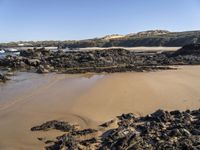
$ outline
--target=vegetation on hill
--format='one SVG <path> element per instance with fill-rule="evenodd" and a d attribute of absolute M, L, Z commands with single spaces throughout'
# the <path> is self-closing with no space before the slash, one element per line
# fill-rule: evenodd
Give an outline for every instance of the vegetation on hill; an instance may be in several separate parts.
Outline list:
<path fill-rule="evenodd" d="M 76 41 L 38 41 L 34 42 L 34 41 L 25 42 L 25 43 L 30 45 L 30 46 L 37 47 L 46 47 L 53 46 L 61 48 L 66 48 L 66 47 L 71 48 L 75 48 L 96 47 L 110 47 L 115 46 L 126 47 L 147 46 L 161 46 L 178 47 L 190 44 L 200 43 L 200 31 L 196 31 L 176 32 L 171 32 L 163 30 L 152 30 L 148 31 L 140 32 L 136 34 L 130 34 L 123 36 L 115 36 L 113 39 L 113 36 L 108 36 L 101 38 L 97 38 L 84 40 Z M 0 44 L 0 48 L 7 47 L 18 47 L 20 43 L 24 43 L 24 42 L 12 42 L 10 43 L 2 43 Z"/>

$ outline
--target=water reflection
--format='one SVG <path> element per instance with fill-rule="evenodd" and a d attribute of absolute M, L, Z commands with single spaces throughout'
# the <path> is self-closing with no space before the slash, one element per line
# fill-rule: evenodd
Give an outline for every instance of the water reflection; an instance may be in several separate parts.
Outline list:
<path fill-rule="evenodd" d="M 51 86 L 51 85 L 55 84 L 59 87 L 62 86 L 63 88 L 72 87 L 76 88 L 77 87 L 84 87 L 82 88 L 89 86 L 94 83 L 98 80 L 103 78 L 106 75 L 102 74 L 94 74 L 90 73 L 84 74 L 71 75 L 67 74 L 55 74 L 57 73 L 41 74 L 22 72 L 17 72 L 15 76 L 9 77 L 12 79 L 8 81 L 8 82 L 0 84 L 0 102 L 6 101 L 9 100 L 13 100 L 13 98 L 19 95 L 24 95 L 38 89 Z"/>

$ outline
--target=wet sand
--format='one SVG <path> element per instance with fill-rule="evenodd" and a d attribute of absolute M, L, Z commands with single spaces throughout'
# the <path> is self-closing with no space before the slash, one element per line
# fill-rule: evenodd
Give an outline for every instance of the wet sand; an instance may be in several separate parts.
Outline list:
<path fill-rule="evenodd" d="M 182 47 L 161 47 L 163 46 L 157 47 L 159 46 L 155 47 L 144 47 L 140 46 L 142 47 L 109 47 L 105 48 L 95 47 L 91 47 L 81 48 L 78 50 L 87 51 L 99 50 L 110 49 L 120 48 L 124 49 L 137 52 L 141 52 L 156 51 L 154 52 L 159 51 L 157 52 L 162 51 L 175 51 L 181 48 Z"/>
<path fill-rule="evenodd" d="M 120 73 L 96 75 L 88 74 L 83 76 L 81 75 L 62 75 L 50 74 L 46 75 L 28 74 L 21 74 L 16 77 L 4 85 L 0 85 L 0 149 L 9 150 L 41 149 L 44 147 L 43 143 L 37 140 L 37 137 L 49 137 L 62 134 L 54 131 L 46 133 L 47 132 L 42 132 L 36 133 L 30 132 L 30 128 L 35 125 L 42 123 L 46 121 L 55 119 L 60 120 L 67 120 L 67 121 L 80 124 L 83 128 L 94 127 L 98 124 L 111 119 L 117 115 L 128 112 L 132 112 L 139 115 L 150 113 L 160 108 L 170 110 L 179 109 L 183 110 L 188 109 L 195 109 L 200 107 L 200 66 L 185 66 L 178 70 L 173 70 L 145 73 Z"/>
<path fill-rule="evenodd" d="M 0 149 L 7 150 L 27 150 L 44 149 L 43 143 L 37 140 L 37 137 L 45 137 L 61 135 L 64 133 L 55 132 L 45 133 L 39 133 L 41 134 L 30 132 L 30 127 L 41 123 L 47 120 L 52 120 L 56 119 L 61 120 L 67 120 L 73 123 L 79 123 L 83 127 L 92 126 L 93 122 L 86 118 L 83 118 L 77 114 L 72 114 L 69 110 L 70 106 L 74 99 L 81 95 L 88 90 L 93 85 L 105 75 L 90 75 L 90 74 L 82 76 L 80 75 L 62 75 L 50 74 L 46 75 L 30 74 L 21 74 L 14 79 L 14 81 L 10 81 L 4 85 L 1 86 L 0 95 L 0 103 L 1 101 L 0 110 Z"/>
<path fill-rule="evenodd" d="M 132 112 L 138 115 L 143 115 L 154 112 L 155 110 L 160 109 L 173 110 L 177 109 L 181 110 L 192 109 L 198 109 L 200 106 L 200 66 L 187 66 L 185 67 L 179 67 L 183 69 L 176 70 L 160 71 L 156 72 L 140 73 L 130 73 L 114 74 L 110 75 L 105 78 L 99 83 L 95 85 L 92 89 L 83 95 L 74 103 L 73 107 L 73 111 L 91 118 L 95 119 L 96 122 L 99 122 L 103 120 L 107 120 L 123 113 L 127 113 Z"/>

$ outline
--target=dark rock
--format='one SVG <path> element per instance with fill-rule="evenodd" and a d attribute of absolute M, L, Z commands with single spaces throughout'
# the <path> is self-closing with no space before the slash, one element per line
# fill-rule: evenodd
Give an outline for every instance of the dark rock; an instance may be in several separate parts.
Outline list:
<path fill-rule="evenodd" d="M 114 124 L 116 120 L 112 119 L 114 120 L 111 120 L 100 125 L 102 127 L 108 128 L 109 127 L 113 125 L 111 124 Z"/>
<path fill-rule="evenodd" d="M 37 70 L 36 72 L 39 73 L 43 74 L 44 73 L 49 73 L 49 69 L 48 71 L 44 66 L 40 65 Z"/>
<path fill-rule="evenodd" d="M 8 80 L 10 79 L 5 75 L 3 74 L 0 74 L 0 82 L 6 82 Z"/>
<path fill-rule="evenodd" d="M 90 138 L 92 139 L 85 140 L 80 142 L 80 144 L 84 145 L 85 146 L 89 146 L 89 145 L 97 143 L 99 141 L 95 138 Z"/>
<path fill-rule="evenodd" d="M 95 133 L 97 133 L 97 130 L 93 129 L 85 129 L 83 130 L 79 130 L 71 132 L 72 135 L 76 136 L 77 135 L 81 135 L 81 136 L 90 134 Z"/>
<path fill-rule="evenodd" d="M 171 111 L 170 114 L 176 116 L 181 116 L 183 114 L 178 110 L 174 110 L 176 111 Z"/>
<path fill-rule="evenodd" d="M 62 135 L 64 136 L 60 137 L 60 140 L 59 140 L 52 145 L 47 147 L 46 146 L 46 150 L 64 150 L 62 149 L 70 150 L 74 150 L 79 149 L 79 143 L 73 136 L 67 135 Z"/>
<path fill-rule="evenodd" d="M 69 124 L 68 122 L 59 121 L 53 120 L 54 121 L 49 121 L 39 126 L 32 127 L 31 130 L 32 131 L 39 131 L 43 130 L 41 131 L 46 131 L 50 129 L 54 129 L 66 132 L 73 131 L 75 130 L 77 126 Z"/>
<path fill-rule="evenodd" d="M 180 131 L 180 130 L 175 128 L 175 129 L 170 130 L 169 135 L 172 136 L 177 136 L 175 137 L 180 136 L 182 135 Z"/>
<path fill-rule="evenodd" d="M 35 67 L 40 65 L 40 63 L 41 63 L 39 59 L 28 59 L 27 61 L 28 65 L 32 66 L 36 66 Z"/>
<path fill-rule="evenodd" d="M 157 121 L 162 121 L 160 122 L 164 121 L 165 122 L 169 120 L 170 118 L 171 120 L 170 116 L 171 117 L 169 112 L 161 110 L 158 110 L 152 114 L 151 115 L 152 118 Z"/>
<path fill-rule="evenodd" d="M 24 50 L 20 51 L 20 56 L 27 57 L 33 56 L 35 52 L 34 50 L 30 49 L 26 50 Z"/>
<path fill-rule="evenodd" d="M 69 128 L 67 123 L 67 129 L 64 129 L 64 131 L 68 131 L 68 133 L 58 137 L 53 141 L 49 142 L 54 144 L 45 148 L 48 150 L 79 149 L 84 149 L 91 150 L 95 149 L 106 150 L 110 149 L 113 150 L 121 150 L 128 149 L 126 150 L 143 149 L 159 150 L 168 149 L 177 150 L 181 149 L 196 150 L 200 149 L 200 120 L 200 110 L 187 111 L 183 112 L 177 111 L 173 111 L 169 112 L 161 110 L 159 110 L 145 117 L 137 117 L 132 114 L 124 114 L 118 117 L 118 127 L 112 129 L 106 128 L 95 129 L 73 130 L 71 125 Z M 57 128 L 60 130 L 63 130 L 63 123 L 58 123 L 54 120 L 53 123 L 47 123 L 37 127 L 33 130 L 44 130 L 52 128 Z M 103 127 L 107 127 L 108 125 L 104 123 Z M 188 116 L 191 123 L 188 124 Z M 58 127 L 54 124 L 59 124 Z M 180 118 L 177 117 L 180 116 Z"/>
<path fill-rule="evenodd" d="M 167 52 L 160 53 L 154 52 L 134 52 L 119 48 L 107 49 L 103 50 L 85 51 L 60 51 L 54 52 L 44 48 L 38 49 L 33 49 L 25 50 L 20 52 L 20 56 L 8 56 L 0 60 L 0 66 L 12 68 L 12 69 L 37 70 L 37 73 L 46 73 L 50 72 L 59 71 L 65 73 L 75 73 L 98 72 L 96 73 L 105 72 L 111 73 L 114 72 L 120 72 L 133 71 L 140 72 L 147 71 L 160 70 L 173 69 L 168 66 L 177 65 L 195 65 L 200 64 L 200 55 L 197 56 L 199 44 L 182 47 L 184 50 L 180 50 L 172 54 Z M 183 55 L 182 53 L 186 49 L 190 49 L 189 53 Z M 42 65 L 44 67 L 38 67 Z M 181 52 L 179 55 L 179 51 Z"/>
<path fill-rule="evenodd" d="M 190 132 L 194 135 L 200 135 L 200 129 L 194 129 Z"/>
<path fill-rule="evenodd" d="M 200 44 L 188 44 L 190 45 L 186 45 L 184 46 L 173 54 L 173 55 L 177 56 L 178 55 L 200 55 Z"/>
<path fill-rule="evenodd" d="M 181 129 L 179 130 L 183 136 L 190 137 L 191 135 L 190 131 L 189 131 L 186 129 Z"/>
<path fill-rule="evenodd" d="M 130 119 L 135 119 L 135 115 L 133 113 L 129 113 L 127 114 L 123 114 L 120 116 L 117 117 L 121 120 Z"/>

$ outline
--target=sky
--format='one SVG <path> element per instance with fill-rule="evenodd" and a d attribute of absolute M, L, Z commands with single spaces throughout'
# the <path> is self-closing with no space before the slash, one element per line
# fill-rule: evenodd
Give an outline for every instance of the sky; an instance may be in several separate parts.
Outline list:
<path fill-rule="evenodd" d="M 92 38 L 113 34 L 126 34 L 155 29 L 162 29 L 172 31 L 200 30 L 200 0 L 0 0 L 0 42 L 18 41 L 23 40 L 23 41 L 36 40 L 76 40 Z"/>

